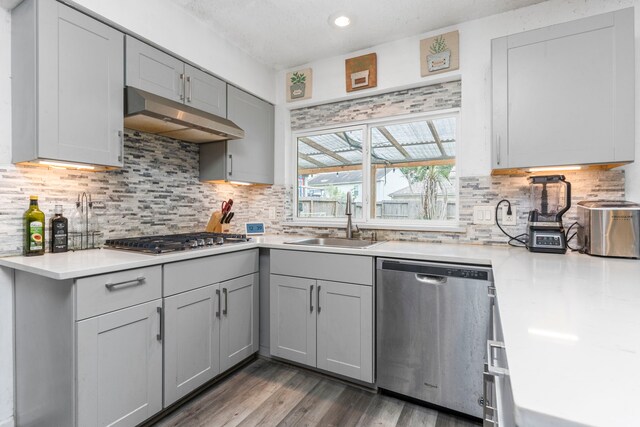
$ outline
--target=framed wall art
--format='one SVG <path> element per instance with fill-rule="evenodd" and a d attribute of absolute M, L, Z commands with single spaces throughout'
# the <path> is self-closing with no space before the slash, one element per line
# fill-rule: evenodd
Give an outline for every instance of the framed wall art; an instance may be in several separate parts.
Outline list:
<path fill-rule="evenodd" d="M 377 85 L 377 57 L 376 53 L 369 54 L 357 57 L 346 59 L 345 63 L 346 91 L 349 92 L 376 87 Z"/>
<path fill-rule="evenodd" d="M 459 69 L 459 35 L 458 31 L 451 32 L 428 38 L 420 41 L 420 53 L 421 75 L 423 77 L 455 70 Z"/>
<path fill-rule="evenodd" d="M 312 97 L 312 68 L 308 68 L 287 73 L 286 78 L 286 94 L 287 102 L 291 102 L 308 99 Z"/>

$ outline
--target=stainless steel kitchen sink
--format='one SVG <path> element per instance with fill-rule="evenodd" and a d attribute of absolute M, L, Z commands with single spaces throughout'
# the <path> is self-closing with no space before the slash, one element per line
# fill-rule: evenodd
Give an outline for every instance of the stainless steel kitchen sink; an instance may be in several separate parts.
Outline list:
<path fill-rule="evenodd" d="M 348 248 L 368 248 L 384 242 L 382 241 L 377 241 L 356 239 L 338 238 L 309 238 L 286 242 L 284 243 L 286 244 L 316 246 L 343 247 Z"/>

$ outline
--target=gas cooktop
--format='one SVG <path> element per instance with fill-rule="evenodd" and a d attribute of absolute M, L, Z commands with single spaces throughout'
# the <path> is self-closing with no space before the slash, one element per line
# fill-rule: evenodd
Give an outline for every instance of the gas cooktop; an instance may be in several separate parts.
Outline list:
<path fill-rule="evenodd" d="M 160 254 L 170 252 L 203 248 L 229 243 L 246 242 L 250 240 L 245 234 L 219 233 L 199 232 L 197 233 L 189 233 L 169 235 L 148 236 L 131 238 L 111 239 L 106 240 L 105 247 L 112 249 L 118 249 L 153 254 Z"/>

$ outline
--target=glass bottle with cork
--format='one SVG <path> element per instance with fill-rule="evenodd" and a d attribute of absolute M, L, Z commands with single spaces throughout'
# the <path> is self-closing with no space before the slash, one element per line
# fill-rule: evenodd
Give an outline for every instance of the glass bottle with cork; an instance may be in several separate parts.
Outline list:
<path fill-rule="evenodd" d="M 38 207 L 38 196 L 32 195 L 30 198 L 30 203 L 29 208 L 25 213 L 24 217 L 25 221 L 25 242 L 24 253 L 26 256 L 41 255 L 45 254 L 45 215 Z"/>

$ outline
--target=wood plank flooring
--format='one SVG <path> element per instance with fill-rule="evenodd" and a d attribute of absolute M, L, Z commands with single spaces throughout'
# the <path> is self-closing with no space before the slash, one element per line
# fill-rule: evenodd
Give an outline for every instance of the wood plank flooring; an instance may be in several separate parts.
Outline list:
<path fill-rule="evenodd" d="M 262 359 L 257 360 L 237 371 L 160 421 L 156 425 L 160 427 L 284 426 L 333 426 L 338 427 L 399 426 L 468 427 L 480 425 L 469 420 L 352 386 L 316 373 L 281 363 Z"/>

